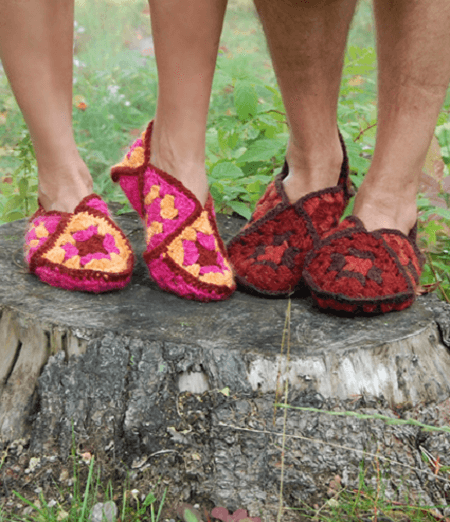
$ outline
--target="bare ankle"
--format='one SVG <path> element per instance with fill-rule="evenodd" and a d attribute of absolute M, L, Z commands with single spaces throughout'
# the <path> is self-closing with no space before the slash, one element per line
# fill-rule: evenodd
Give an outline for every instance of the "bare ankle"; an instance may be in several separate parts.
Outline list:
<path fill-rule="evenodd" d="M 406 191 L 402 194 L 396 194 L 387 190 L 383 191 L 374 189 L 370 192 L 362 186 L 355 199 L 353 214 L 360 218 L 368 232 L 382 228 L 399 230 L 408 236 L 417 219 L 417 210 L 415 194 L 407 194 Z"/>
<path fill-rule="evenodd" d="M 189 144 L 183 140 L 177 141 L 176 136 L 175 139 L 162 138 L 157 134 L 152 134 L 152 143 L 150 159 L 150 163 L 172 176 L 179 181 L 196 196 L 203 206 L 206 202 L 209 191 L 205 163 L 204 146 L 200 147 L 189 147 Z"/>
<path fill-rule="evenodd" d="M 289 174 L 284 181 L 285 190 L 291 202 L 294 202 L 306 194 L 336 185 L 338 181 L 343 161 L 343 150 L 338 139 L 337 143 L 330 144 L 312 148 L 303 148 L 293 145 L 292 141 L 289 143 L 286 157 L 289 167 Z"/>
<path fill-rule="evenodd" d="M 84 162 L 81 162 L 76 165 L 72 163 L 62 166 L 56 167 L 51 171 L 44 169 L 39 169 L 39 180 L 38 197 L 40 202 L 44 209 L 48 211 L 55 210 L 72 213 L 81 200 L 92 193 L 93 189 L 93 183 L 88 169 Z"/>

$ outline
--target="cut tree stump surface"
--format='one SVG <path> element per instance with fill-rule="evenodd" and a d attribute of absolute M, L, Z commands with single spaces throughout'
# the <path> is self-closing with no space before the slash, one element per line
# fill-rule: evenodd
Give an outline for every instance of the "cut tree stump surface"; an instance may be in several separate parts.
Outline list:
<path fill-rule="evenodd" d="M 438 425 L 448 423 L 450 388 L 450 308 L 433 297 L 420 298 L 409 310 L 372 317 L 349 318 L 320 312 L 305 294 L 291 299 L 290 359 L 280 355 L 288 301 L 283 299 L 267 299 L 238 292 L 227 302 L 207 304 L 183 300 L 160 290 L 149 279 L 141 255 L 144 242 L 140 223 L 132 213 L 116 219 L 128 235 L 136 253 L 136 267 L 131 284 L 123 291 L 97 295 L 59 290 L 41 283 L 24 269 L 22 251 L 25 220 L 0 226 L 0 347 L 2 355 L 0 370 L 0 436 L 5 443 L 25 436 L 30 439 L 30 451 L 43 453 L 55 444 L 63 454 L 69 452 L 73 434 L 124 459 L 136 470 L 150 466 L 176 474 L 180 483 L 191 477 L 192 491 L 227 505 L 241 507 L 276 501 L 280 454 L 278 433 L 282 431 L 284 411 L 278 410 L 274 427 L 272 420 L 275 388 L 289 378 L 289 404 L 382 413 L 394 417 L 393 409 Z M 330 416 L 322 413 L 289 410 L 286 429 L 293 450 L 285 476 L 285 488 L 292 503 L 308 498 L 319 490 L 318 478 L 339 472 L 350 482 L 357 479 L 359 463 L 365 450 L 376 454 L 381 443 L 389 456 L 401 454 L 401 440 L 424 432 L 413 426 L 388 426 L 382 421 Z M 414 474 L 414 487 L 428 500 L 436 500 L 423 484 L 428 483 L 427 465 L 408 448 L 407 466 L 398 466 L 398 477 L 419 466 L 424 475 Z M 243 225 L 240 220 L 219 216 L 219 228 L 226 241 Z M 426 437 L 433 444 L 450 455 L 450 434 L 438 433 Z M 323 439 L 324 445 L 294 438 Z"/>

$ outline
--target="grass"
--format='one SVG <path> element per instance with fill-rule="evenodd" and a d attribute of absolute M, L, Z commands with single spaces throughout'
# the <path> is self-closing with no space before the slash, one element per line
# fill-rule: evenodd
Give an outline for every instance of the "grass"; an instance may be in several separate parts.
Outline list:
<path fill-rule="evenodd" d="M 119 499 L 115 494 L 110 481 L 104 488 L 100 478 L 100 468 L 95 465 L 95 458 L 91 455 L 88 464 L 88 471 L 84 488 L 80 488 L 80 466 L 86 465 L 86 457 L 79 459 L 74 450 L 72 455 L 73 463 L 73 487 L 69 502 L 58 502 L 54 500 L 49 502 L 41 495 L 38 500 L 32 501 L 24 497 L 19 493 L 14 491 L 14 495 L 22 504 L 28 508 L 28 515 L 6 515 L 4 512 L 0 513 L 0 522 L 6 521 L 27 522 L 86 522 L 90 520 L 91 514 L 95 505 L 99 504 L 99 498 L 104 501 L 100 503 L 105 506 Z M 165 489 L 159 501 L 152 490 L 142 497 L 141 493 L 137 490 L 129 490 L 125 487 L 121 494 L 121 502 L 114 520 L 119 519 L 123 522 L 138 522 L 144 518 L 150 522 L 162 522 L 162 516 L 167 490 Z M 63 492 L 60 492 L 60 497 L 64 498 Z"/>
<path fill-rule="evenodd" d="M 156 65 L 148 47 L 147 52 L 140 42 L 148 42 L 151 35 L 146 2 L 139 0 L 92 0 L 88 2 L 76 1 L 76 34 L 74 72 L 74 127 L 79 148 L 93 175 L 96 190 L 108 200 L 121 202 L 128 209 L 123 194 L 109 180 L 109 167 L 121 157 L 126 147 L 154 114 L 157 96 Z M 217 205 L 224 211 L 245 211 L 256 201 L 269 178 L 282 160 L 287 130 L 284 121 L 283 110 L 261 27 L 248 0 L 230 0 L 221 41 L 221 52 L 214 82 L 207 140 L 207 160 Z M 376 124 L 376 92 L 373 23 L 369 1 L 360 2 L 351 31 L 339 111 L 340 125 L 349 147 L 355 183 L 359 184 L 368 165 L 367 157 L 373 149 Z M 36 187 L 36 174 L 29 140 L 23 129 L 23 120 L 4 75 L 0 75 L 0 206 L 0 215 L 9 219 L 21 217 L 32 210 Z M 443 188 L 450 159 L 450 125 L 448 119 L 450 100 L 447 100 L 438 123 L 437 130 L 444 166 L 444 177 L 435 180 L 434 190 L 421 194 L 420 237 L 430 259 L 422 278 L 422 285 L 436 286 L 442 298 L 450 294 L 450 278 L 449 199 Z M 362 462 L 359 486 L 356 490 L 346 489 L 336 478 L 330 499 L 321 506 L 303 506 L 300 516 L 307 520 L 334 522 L 345 520 L 386 520 L 424 522 L 438 519 L 433 507 L 399 505 L 385 498 L 380 474 L 376 487 L 367 486 L 365 479 L 366 468 Z M 102 498 L 116 498 L 110 483 L 103 487 L 92 458 L 84 488 L 80 488 L 79 471 L 80 462 L 72 455 L 74 482 L 71 505 L 51 505 L 41 498 L 39 506 L 35 504 L 28 520 L 59 521 L 65 518 L 70 521 L 87 520 L 90 510 L 102 492 Z M 156 521 L 161 515 L 160 507 L 164 505 L 164 495 L 158 501 L 153 491 L 147 493 L 143 503 L 125 488 L 119 495 L 122 500 L 120 516 L 122 522 L 146 519 Z M 239 158 L 248 153 L 260 137 L 283 143 L 269 161 L 240 162 Z M 257 96 L 258 105 L 253 118 L 239 117 L 234 90 L 238 82 Z M 225 161 L 240 171 L 235 178 L 219 177 Z M 21 158 L 13 152 L 20 141 Z M 442 474 L 448 474 L 448 469 L 437 469 Z M 5 514 L 0 514 L 0 521 L 7 518 Z"/>
<path fill-rule="evenodd" d="M 114 500 L 118 510 L 116 520 L 123 522 L 137 522 L 144 519 L 153 522 L 167 522 L 169 518 L 187 522 L 205 522 L 209 519 L 195 516 L 189 518 L 175 517 L 176 507 L 171 504 L 170 491 L 148 485 L 145 490 L 132 489 L 127 479 L 119 491 L 115 490 L 111 482 L 102 482 L 102 464 L 95 461 L 94 455 L 83 450 L 78 450 L 74 436 L 71 456 L 65 466 L 66 470 L 72 468 L 72 485 L 69 491 L 61 490 L 50 500 L 41 495 L 36 499 L 25 498 L 21 493 L 14 493 L 20 502 L 22 514 L 13 514 L 0 510 L 0 522 L 87 522 L 94 506 L 100 502 L 104 504 Z M 389 471 L 391 465 L 400 465 L 408 472 L 424 474 L 426 470 L 409 465 L 394 455 L 390 459 L 378 451 L 372 454 L 359 449 L 337 446 L 343 450 L 361 454 L 357 487 L 345 486 L 341 477 L 337 475 L 329 482 L 326 497 L 316 504 L 300 504 L 298 508 L 286 507 L 283 495 L 283 482 L 280 483 L 280 503 L 277 522 L 285 521 L 348 522 L 430 522 L 438 520 L 448 521 L 438 512 L 447 506 L 430 506 L 414 504 L 405 496 L 404 501 L 392 500 L 386 494 L 386 485 L 391 481 Z M 450 426 L 433 426 L 417 422 L 413 419 L 406 420 L 372 414 L 361 414 L 354 412 L 340 412 L 291 406 L 282 398 L 288 396 L 289 389 L 288 380 L 284 379 L 285 383 L 279 390 L 277 399 L 284 402 L 274 404 L 276 408 L 283 408 L 284 426 L 286 426 L 287 412 L 297 414 L 312 412 L 327 416 L 350 416 L 371 421 L 382 421 L 388 425 L 406 425 L 417 426 L 426 431 L 450 432 Z M 282 478 L 284 460 L 292 457 L 294 450 L 289 443 L 293 440 L 299 438 L 314 444 L 338 446 L 328 441 L 319 441 L 296 434 L 287 434 L 285 427 L 282 433 L 275 433 L 268 428 L 264 430 L 244 429 L 258 433 L 270 433 L 282 441 L 280 448 Z M 450 466 L 439 466 L 438 459 L 423 451 L 423 461 L 429 468 L 428 475 L 436 480 L 450 484 Z M 283 333 L 282 349 L 289 362 L 290 330 L 290 304 L 288 303 L 285 327 Z M 4 452 L 0 462 L 1 471 L 6 457 Z M 263 518 L 263 522 L 272 522 L 273 518 Z M 23 514 L 23 508 L 28 508 L 27 514 Z M 203 514 L 201 506 L 197 512 Z M 243 429 L 235 426 L 236 430 Z"/>

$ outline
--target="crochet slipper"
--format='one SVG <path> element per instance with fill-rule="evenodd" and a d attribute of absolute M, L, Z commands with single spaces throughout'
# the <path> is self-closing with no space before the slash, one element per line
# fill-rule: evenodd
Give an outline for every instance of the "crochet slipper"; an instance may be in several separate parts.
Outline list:
<path fill-rule="evenodd" d="M 173 177 L 150 163 L 150 145 L 153 122 L 150 123 L 147 129 L 133 145 L 121 163 L 112 168 L 111 174 L 113 181 L 118 182 L 133 206 L 143 220 L 146 236 L 147 247 L 144 256 L 151 278 L 163 289 L 185 298 L 202 301 L 221 300 L 228 298 L 236 289 L 231 267 L 226 258 L 226 252 L 217 228 L 212 197 L 209 194 L 207 204 L 203 207 L 194 194 Z"/>
<path fill-rule="evenodd" d="M 310 289 L 314 299 L 320 307 L 353 313 L 381 313 L 408 308 L 415 301 L 415 289 L 418 284 L 424 258 L 417 247 L 416 242 L 417 223 L 408 236 L 397 230 L 383 229 L 368 232 L 359 218 L 351 216 L 345 220 L 321 242 L 320 247 L 307 256 L 303 273 L 304 281 Z"/>
<path fill-rule="evenodd" d="M 352 193 L 352 186 L 349 178 L 348 159 L 344 143 L 340 135 L 344 157 L 339 178 L 338 185 L 308 194 L 291 204 L 284 189 L 283 182 L 289 171 L 286 161 L 283 169 L 269 185 L 264 195 L 259 201 L 250 220 L 244 227 L 228 244 L 228 253 L 235 272 L 236 281 L 253 292 L 275 296 L 286 296 L 293 292 L 301 279 L 305 255 L 318 244 L 323 234 L 330 229 L 337 226 Z"/>
<path fill-rule="evenodd" d="M 24 246 L 25 260 L 31 273 L 36 274 L 41 281 L 60 288 L 98 293 L 125 287 L 131 279 L 134 261 L 133 253 L 127 238 L 111 218 L 106 204 L 97 194 L 92 194 L 81 201 L 73 212 L 45 211 L 41 205 L 34 215 L 30 218 Z"/>

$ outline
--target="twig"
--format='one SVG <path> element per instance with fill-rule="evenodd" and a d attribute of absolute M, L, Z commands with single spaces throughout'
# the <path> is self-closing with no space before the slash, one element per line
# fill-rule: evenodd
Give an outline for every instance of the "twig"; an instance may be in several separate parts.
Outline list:
<path fill-rule="evenodd" d="M 287 358 L 285 372 L 285 387 L 284 385 L 285 399 L 284 404 L 287 406 L 289 386 L 289 370 L 290 348 L 290 333 L 291 311 L 291 299 L 289 299 L 286 314 L 285 327 L 283 333 L 283 338 L 281 351 L 283 352 L 284 342 L 287 336 Z M 281 465 L 280 493 L 279 496 L 279 508 L 277 518 L 277 522 L 281 522 L 283 511 L 283 497 L 284 475 L 285 453 L 286 432 L 287 416 L 288 408 L 285 406 L 283 418 L 283 435 L 282 442 Z M 280 356 L 280 365 L 282 360 Z"/>
<path fill-rule="evenodd" d="M 357 142 L 359 140 L 364 133 L 377 125 L 377 122 L 373 124 L 360 131 L 360 132 L 356 138 L 352 141 Z"/>
<path fill-rule="evenodd" d="M 429 461 L 429 463 L 434 467 L 433 471 L 435 475 L 437 475 L 440 469 L 439 458 L 438 456 L 436 460 L 431 453 L 424 447 L 420 445 L 419 444 L 418 449 L 422 452 L 423 456 L 424 454 Z"/>
<path fill-rule="evenodd" d="M 286 113 L 282 111 L 274 109 L 270 109 L 270 110 L 263 112 L 266 114 L 271 113 L 269 112 L 273 112 L 281 115 L 286 116 Z"/>
<path fill-rule="evenodd" d="M 430 426 L 414 419 L 394 419 L 394 418 L 379 414 L 366 414 L 349 411 L 336 411 L 322 410 L 317 408 L 294 406 L 288 405 L 287 407 L 296 410 L 317 413 L 339 416 L 355 417 L 359 419 L 380 420 L 386 421 L 387 424 L 394 425 L 409 425 L 418 427 L 426 431 L 436 431 L 450 433 L 450 427 L 446 426 Z M 284 408 L 285 404 L 276 404 L 276 406 Z"/>
<path fill-rule="evenodd" d="M 380 495 L 381 483 L 381 475 L 379 461 L 378 455 L 379 449 L 378 445 L 377 447 L 377 452 L 375 460 L 376 464 L 377 478 L 377 488 L 375 500 L 374 505 L 374 518 L 373 522 L 377 522 L 378 520 L 378 504 Z"/>
<path fill-rule="evenodd" d="M 15 257 L 19 251 L 22 251 L 23 253 L 23 247 L 20 247 L 14 251 L 12 256 L 12 260 L 15 265 L 20 269 L 21 269 L 21 273 L 25 274 L 29 272 L 28 271 L 23 263 L 21 265 L 20 263 L 16 261 L 16 257 Z"/>
<path fill-rule="evenodd" d="M 354 448 L 349 447 L 326 441 L 320 439 L 312 438 L 300 435 L 294 435 L 286 434 L 285 436 L 292 439 L 296 439 L 337 448 L 338 449 L 342 449 L 347 451 L 361 454 L 365 457 L 369 457 L 373 459 L 379 458 L 383 461 L 391 464 L 398 465 L 418 473 L 426 473 L 433 476 L 436 479 L 450 485 L 450 480 L 437 476 L 427 468 L 423 469 L 418 468 L 387 457 L 382 456 Z M 219 422 L 218 425 L 222 427 L 229 428 L 234 430 L 264 434 L 279 437 L 283 437 L 283 433 L 248 428 L 244 428 Z"/>
<path fill-rule="evenodd" d="M 180 454 L 180 452 L 176 450 L 169 449 L 167 450 L 160 450 L 156 452 L 149 455 L 148 458 L 150 458 L 158 455 L 170 453 L 175 453 Z"/>
<path fill-rule="evenodd" d="M 450 299 L 449 299 L 441 285 L 436 273 L 434 267 L 430 252 L 426 252 L 426 253 L 428 260 L 429 265 L 431 269 L 437 285 L 439 289 L 442 293 L 446 302 L 450 304 Z"/>
<path fill-rule="evenodd" d="M 428 514 L 432 516 L 436 520 L 438 520 L 435 513 L 433 513 L 433 507 L 430 508 L 418 506 L 412 506 L 409 504 L 404 504 L 400 502 L 396 501 L 389 501 L 390 507 L 394 510 L 403 510 L 406 508 L 410 509 L 412 508 L 423 514 Z M 366 492 L 361 491 L 361 496 L 365 498 L 370 501 L 372 500 L 370 496 L 365 493 Z M 441 518 L 438 519 L 441 520 Z"/>
<path fill-rule="evenodd" d="M 283 357 L 286 337 L 287 329 L 288 318 L 288 314 L 286 313 L 285 323 L 282 336 L 280 356 L 278 370 L 277 375 L 276 388 L 275 401 L 273 415 L 273 425 L 275 428 L 276 418 L 276 414 L 277 404 L 280 400 L 282 387 L 281 382 L 281 378 Z"/>
<path fill-rule="evenodd" d="M 279 114 L 283 116 L 287 116 L 285 115 L 287 114 L 279 110 L 274 109 L 270 109 L 270 110 L 264 112 L 264 114 L 267 114 L 272 112 L 275 113 Z M 282 123 L 288 126 L 289 126 L 289 124 L 287 120 L 282 121 L 279 123 Z"/>

